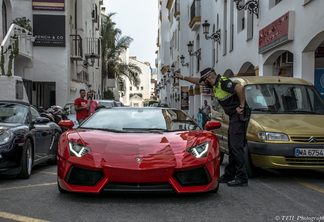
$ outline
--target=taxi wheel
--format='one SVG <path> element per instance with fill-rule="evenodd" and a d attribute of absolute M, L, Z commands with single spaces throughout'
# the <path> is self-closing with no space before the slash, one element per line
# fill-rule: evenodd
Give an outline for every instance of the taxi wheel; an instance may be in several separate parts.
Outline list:
<path fill-rule="evenodd" d="M 247 145 L 244 149 L 245 160 L 246 170 L 249 178 L 251 178 L 256 177 L 258 172 L 258 168 L 254 166 L 251 159 L 251 155 L 249 151 Z"/>
<path fill-rule="evenodd" d="M 33 153 L 32 149 L 32 145 L 30 139 L 27 139 L 25 142 L 22 153 L 21 166 L 21 171 L 19 175 L 18 174 L 18 178 L 24 179 L 28 179 L 30 177 L 32 169 L 33 160 L 32 153 Z"/>
<path fill-rule="evenodd" d="M 225 153 L 224 152 L 220 152 L 220 164 L 224 163 L 223 162 Z"/>

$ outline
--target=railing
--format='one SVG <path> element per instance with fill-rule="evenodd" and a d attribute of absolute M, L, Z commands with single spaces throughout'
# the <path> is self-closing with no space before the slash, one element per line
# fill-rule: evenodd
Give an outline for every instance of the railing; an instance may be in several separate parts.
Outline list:
<path fill-rule="evenodd" d="M 80 35 L 70 35 L 71 45 L 71 59 L 79 60 L 83 60 L 83 54 L 82 39 Z"/>
<path fill-rule="evenodd" d="M 196 17 L 201 17 L 201 0 L 194 0 L 193 4 L 191 6 L 191 20 Z"/>
<path fill-rule="evenodd" d="M 100 58 L 100 39 L 98 38 L 87 38 L 87 48 L 85 54 L 86 57 L 91 57 Z"/>
<path fill-rule="evenodd" d="M 1 44 L 0 51 L 0 75 L 7 75 L 9 76 L 14 75 L 14 59 L 18 54 L 27 58 L 31 59 L 33 54 L 33 50 L 32 43 L 35 39 L 29 32 L 29 31 L 17 25 L 12 24 L 9 29 L 6 35 Z"/>

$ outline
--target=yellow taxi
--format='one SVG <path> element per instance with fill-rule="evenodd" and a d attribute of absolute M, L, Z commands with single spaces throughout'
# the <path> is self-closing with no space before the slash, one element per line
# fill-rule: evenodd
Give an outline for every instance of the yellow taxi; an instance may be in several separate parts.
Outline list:
<path fill-rule="evenodd" d="M 276 168 L 299 169 L 324 169 L 324 100 L 314 86 L 306 80 L 289 77 L 267 76 L 248 76 L 244 77 L 232 77 L 231 81 L 239 83 L 245 87 L 246 100 L 252 112 L 247 131 L 247 147 L 245 148 L 246 164 L 247 171 L 250 177 L 255 176 L 257 168 Z M 221 128 L 214 130 L 219 139 L 222 155 L 228 154 L 227 138 L 229 119 L 221 107 L 215 99 L 214 101 L 212 115 L 212 120 L 221 122 Z"/>

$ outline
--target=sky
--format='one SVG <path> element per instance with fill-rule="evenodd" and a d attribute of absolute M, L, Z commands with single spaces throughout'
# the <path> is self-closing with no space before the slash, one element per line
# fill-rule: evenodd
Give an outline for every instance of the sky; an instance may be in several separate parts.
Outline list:
<path fill-rule="evenodd" d="M 111 19 L 116 23 L 116 27 L 122 31 L 122 36 L 129 36 L 134 39 L 130 46 L 129 51 L 129 56 L 136 56 L 138 61 L 143 62 L 149 62 L 152 68 L 156 67 L 155 66 L 155 59 L 157 56 L 155 53 L 158 49 L 156 45 L 157 40 L 158 26 L 158 0 L 103 0 L 103 5 L 106 9 L 106 14 L 114 12 L 115 14 Z"/>

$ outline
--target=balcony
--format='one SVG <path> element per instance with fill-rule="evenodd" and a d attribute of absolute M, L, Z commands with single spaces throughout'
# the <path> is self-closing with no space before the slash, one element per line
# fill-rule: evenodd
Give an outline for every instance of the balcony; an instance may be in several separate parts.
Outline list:
<path fill-rule="evenodd" d="M 100 39 L 98 38 L 87 38 L 87 46 L 85 54 L 86 59 L 87 58 L 100 58 Z"/>
<path fill-rule="evenodd" d="M 189 25 L 192 31 L 195 31 L 200 27 L 201 23 L 201 0 L 194 0 L 194 1 L 190 8 L 190 15 L 191 19 Z"/>
<path fill-rule="evenodd" d="M 73 60 L 82 61 L 83 59 L 83 54 L 82 39 L 80 35 L 70 35 L 71 45 L 71 59 Z"/>

